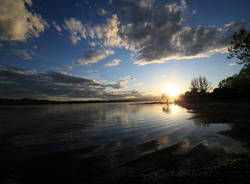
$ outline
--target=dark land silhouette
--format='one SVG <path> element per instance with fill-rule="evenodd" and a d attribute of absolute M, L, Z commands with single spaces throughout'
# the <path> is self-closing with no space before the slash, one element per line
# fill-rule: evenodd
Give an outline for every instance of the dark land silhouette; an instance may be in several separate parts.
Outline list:
<path fill-rule="evenodd" d="M 125 99 L 119 99 L 101 100 L 93 100 L 75 101 L 61 101 L 47 100 L 31 99 L 27 98 L 19 99 L 12 99 L 0 98 L 0 105 L 40 105 L 57 104 L 76 104 L 93 103 L 108 103 L 125 102 L 132 102 L 149 101 L 154 101 L 157 99 L 153 97 L 151 98 L 143 98 Z"/>
<path fill-rule="evenodd" d="M 242 68 L 238 74 L 235 74 L 219 82 L 218 86 L 211 91 L 211 84 L 207 78 L 203 76 L 198 77 L 193 79 L 190 84 L 190 90 L 180 97 L 179 101 L 186 102 L 184 101 L 193 102 L 205 101 L 209 102 L 216 101 L 237 103 L 238 102 L 250 102 L 250 32 L 243 29 L 236 33 L 235 33 L 231 42 L 232 46 L 228 49 L 229 53 L 228 55 L 228 59 L 236 58 L 240 61 L 236 64 L 243 65 Z"/>

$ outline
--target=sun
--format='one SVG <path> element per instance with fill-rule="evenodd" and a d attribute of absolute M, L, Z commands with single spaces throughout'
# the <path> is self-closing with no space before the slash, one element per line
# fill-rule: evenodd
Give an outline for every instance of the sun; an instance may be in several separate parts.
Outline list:
<path fill-rule="evenodd" d="M 168 96 L 173 98 L 178 96 L 181 92 L 180 88 L 177 87 L 177 86 L 170 84 L 166 86 L 165 86 L 162 91 L 163 94 L 167 94 Z"/>

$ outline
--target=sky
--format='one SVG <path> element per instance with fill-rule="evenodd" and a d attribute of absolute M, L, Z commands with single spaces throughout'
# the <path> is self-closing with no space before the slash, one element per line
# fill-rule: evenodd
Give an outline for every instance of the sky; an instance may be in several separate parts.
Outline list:
<path fill-rule="evenodd" d="M 0 0 L 0 98 L 29 98 L 63 100 L 115 99 L 128 98 L 140 98 L 160 95 L 165 85 L 172 84 L 179 87 L 182 93 L 188 90 L 191 79 L 200 76 L 205 76 L 216 87 L 219 81 L 240 71 L 241 65 L 236 64 L 236 59 L 227 60 L 227 49 L 230 45 L 232 34 L 242 28 L 249 29 L 250 5 L 250 0 L 135 0 L 52 0 L 48 1 L 42 0 Z"/>

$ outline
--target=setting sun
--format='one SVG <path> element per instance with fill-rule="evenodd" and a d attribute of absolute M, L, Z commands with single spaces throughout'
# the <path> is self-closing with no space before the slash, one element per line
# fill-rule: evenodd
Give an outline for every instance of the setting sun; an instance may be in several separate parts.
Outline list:
<path fill-rule="evenodd" d="M 171 97 L 177 97 L 180 93 L 181 91 L 177 86 L 173 85 L 168 85 L 164 87 L 162 91 L 162 93 L 164 93 Z"/>

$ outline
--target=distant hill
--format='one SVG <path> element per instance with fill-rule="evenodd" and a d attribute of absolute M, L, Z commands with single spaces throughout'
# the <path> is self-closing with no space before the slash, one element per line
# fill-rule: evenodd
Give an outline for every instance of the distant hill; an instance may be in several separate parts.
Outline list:
<path fill-rule="evenodd" d="M 107 103 L 124 102 L 136 102 L 145 101 L 149 101 L 158 100 L 155 98 L 150 98 L 144 99 L 146 98 L 128 99 L 124 99 L 106 100 L 97 100 L 79 101 L 57 101 L 45 100 L 31 99 L 27 98 L 19 99 L 10 99 L 0 98 L 0 105 L 36 105 L 53 104 L 74 104 L 91 103 Z"/>

